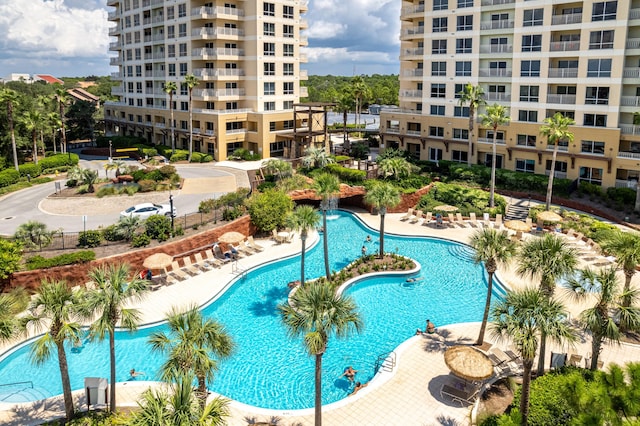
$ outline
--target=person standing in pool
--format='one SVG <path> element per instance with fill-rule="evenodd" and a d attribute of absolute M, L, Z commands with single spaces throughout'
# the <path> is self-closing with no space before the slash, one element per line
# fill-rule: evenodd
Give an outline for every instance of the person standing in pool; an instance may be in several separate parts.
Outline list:
<path fill-rule="evenodd" d="M 355 375 L 357 372 L 357 370 L 355 370 L 351 367 L 353 366 L 348 366 L 345 370 L 342 376 L 346 377 L 349 381 L 353 382 L 354 380 Z"/>
<path fill-rule="evenodd" d="M 365 256 L 367 252 L 367 250 L 365 246 L 363 245 L 361 249 L 362 255 L 363 256 Z"/>

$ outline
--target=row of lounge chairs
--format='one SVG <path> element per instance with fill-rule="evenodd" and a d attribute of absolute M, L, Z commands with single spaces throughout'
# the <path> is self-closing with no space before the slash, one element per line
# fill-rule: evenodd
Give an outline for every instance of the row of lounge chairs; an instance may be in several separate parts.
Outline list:
<path fill-rule="evenodd" d="M 469 219 L 464 219 L 461 213 L 448 213 L 446 219 L 439 215 L 434 216 L 433 212 L 422 213 L 424 211 L 410 208 L 405 215 L 399 218 L 402 221 L 407 221 L 408 223 L 417 224 L 424 226 L 430 226 L 435 224 L 436 227 L 469 228 L 473 228 L 492 227 L 498 229 L 503 229 L 503 218 L 502 214 L 497 214 L 493 222 L 488 218 L 483 220 L 479 220 L 474 212 L 470 213 Z M 529 217 L 529 225 L 531 220 Z"/>

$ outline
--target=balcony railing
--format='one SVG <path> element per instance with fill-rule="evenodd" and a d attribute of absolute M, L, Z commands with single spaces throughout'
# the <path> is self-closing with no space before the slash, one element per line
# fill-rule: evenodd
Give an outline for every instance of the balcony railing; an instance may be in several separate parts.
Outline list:
<path fill-rule="evenodd" d="M 302 97 L 308 97 L 308 87 L 304 86 L 300 86 L 299 89 L 299 96 Z"/>
<path fill-rule="evenodd" d="M 502 5 L 515 3 L 515 0 L 482 0 L 481 5 L 484 6 Z"/>
<path fill-rule="evenodd" d="M 120 13 L 117 11 L 113 11 L 108 13 L 108 20 L 111 21 L 117 20 L 120 19 Z"/>
<path fill-rule="evenodd" d="M 214 19 L 221 15 L 233 16 L 237 17 L 244 16 L 244 10 L 242 9 L 226 7 L 219 6 L 217 7 L 203 7 L 192 8 L 191 15 L 195 17 L 207 19 Z"/>
<path fill-rule="evenodd" d="M 510 101 L 511 97 L 512 96 L 508 93 L 507 93 L 485 92 L 485 99 L 488 101 Z"/>
<path fill-rule="evenodd" d="M 479 71 L 479 76 L 482 77 L 511 77 L 512 75 L 512 70 L 510 69 L 498 68 L 481 68 Z"/>
<path fill-rule="evenodd" d="M 580 41 L 578 40 L 576 41 L 555 41 L 550 43 L 550 51 L 575 51 L 580 49 Z"/>
<path fill-rule="evenodd" d="M 244 34 L 243 30 L 235 28 L 231 28 L 219 27 L 215 28 L 203 27 L 192 29 L 192 37 L 211 38 L 218 36 L 243 36 Z"/>
<path fill-rule="evenodd" d="M 212 59 L 220 56 L 244 56 L 244 50 L 235 48 L 199 48 L 192 50 L 192 56 L 195 58 L 199 58 L 203 59 L 212 58 Z"/>
<path fill-rule="evenodd" d="M 621 131 L 622 134 L 633 135 L 640 135 L 640 126 L 636 125 L 624 124 L 620 124 L 619 127 Z"/>
<path fill-rule="evenodd" d="M 547 94 L 547 103 L 564 104 L 575 104 L 576 102 L 576 95 L 568 94 Z"/>
<path fill-rule="evenodd" d="M 480 48 L 480 53 L 511 53 L 513 50 L 513 45 L 511 44 L 491 44 L 487 45 L 481 45 Z"/>
<path fill-rule="evenodd" d="M 631 9 L 629 13 L 629 20 L 631 20 L 640 19 L 640 9 L 636 8 L 637 9 Z"/>
<path fill-rule="evenodd" d="M 577 78 L 578 74 L 578 68 L 549 68 L 548 73 L 548 78 Z"/>
<path fill-rule="evenodd" d="M 567 146 L 560 145 L 557 147 L 559 152 L 568 152 L 568 146 Z M 546 150 L 549 151 L 554 151 L 555 148 L 554 145 L 547 145 Z"/>
<path fill-rule="evenodd" d="M 635 190 L 637 190 L 638 182 L 637 180 L 622 180 L 616 179 L 615 183 L 615 187 L 618 188 L 629 188 Z"/>
<path fill-rule="evenodd" d="M 241 88 L 237 88 L 233 89 L 195 89 L 192 94 L 196 97 L 200 97 L 204 98 L 211 97 L 217 97 L 240 96 L 245 96 L 245 89 Z"/>
<path fill-rule="evenodd" d="M 411 70 L 406 70 L 403 72 L 403 76 L 408 77 L 422 77 L 424 73 L 424 70 L 422 69 L 413 69 Z"/>
<path fill-rule="evenodd" d="M 582 22 L 582 13 L 572 13 L 574 14 L 553 15 L 551 23 L 553 25 L 562 25 L 573 24 Z"/>
<path fill-rule="evenodd" d="M 401 52 L 401 56 L 423 56 L 424 54 L 424 48 L 409 48 L 402 51 Z"/>
<path fill-rule="evenodd" d="M 485 138 L 478 138 L 478 142 L 480 143 L 489 144 L 493 144 L 493 138 L 489 138 L 483 137 Z M 503 139 L 497 139 L 496 142 L 496 144 L 505 145 L 506 143 L 507 142 Z"/>
<path fill-rule="evenodd" d="M 623 77 L 626 78 L 639 78 L 640 76 L 640 68 L 624 68 L 623 71 Z"/>
<path fill-rule="evenodd" d="M 640 159 L 640 153 L 635 152 L 631 152 L 619 151 L 617 157 L 619 158 L 632 159 L 636 160 Z"/>
<path fill-rule="evenodd" d="M 400 92 L 400 97 L 409 98 L 422 98 L 422 95 L 423 91 L 421 90 L 404 90 Z"/>
<path fill-rule="evenodd" d="M 421 131 L 419 130 L 407 130 L 406 133 L 408 135 L 415 136 L 419 136 L 421 135 Z"/>
<path fill-rule="evenodd" d="M 244 69 L 232 68 L 201 68 L 197 69 L 194 69 L 194 76 L 205 79 L 212 77 L 231 77 L 244 76 L 245 74 Z"/>
<path fill-rule="evenodd" d="M 402 8 L 401 15 L 402 16 L 404 16 L 418 13 L 422 13 L 425 11 L 425 7 L 423 3 L 422 5 L 416 5 Z"/>
<path fill-rule="evenodd" d="M 418 27 L 407 28 L 402 31 L 402 35 L 408 36 L 415 35 L 419 35 L 424 34 L 424 26 L 416 26 Z"/>
<path fill-rule="evenodd" d="M 108 35 L 111 36 L 116 36 L 120 34 L 120 30 L 119 26 L 114 26 L 116 27 L 110 27 L 109 30 Z"/>
<path fill-rule="evenodd" d="M 629 49 L 636 49 L 640 48 L 640 38 L 635 38 L 631 39 L 627 39 L 626 44 L 626 48 Z"/>
<path fill-rule="evenodd" d="M 640 97 L 636 96 L 622 96 L 621 99 L 621 106 L 629 106 L 636 107 L 640 106 Z"/>
<path fill-rule="evenodd" d="M 566 179 L 567 177 L 567 173 L 565 172 L 555 171 L 554 174 L 554 178 L 562 179 Z M 545 175 L 548 176 L 549 176 L 551 171 L 549 170 L 545 170 Z"/>
<path fill-rule="evenodd" d="M 509 29 L 514 28 L 514 20 L 496 20 L 494 21 L 489 21 L 481 22 L 480 27 L 481 31 L 482 30 Z"/>

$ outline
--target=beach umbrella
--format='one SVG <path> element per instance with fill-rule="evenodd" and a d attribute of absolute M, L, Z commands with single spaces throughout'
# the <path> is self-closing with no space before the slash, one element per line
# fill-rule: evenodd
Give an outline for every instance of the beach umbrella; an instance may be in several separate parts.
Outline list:
<path fill-rule="evenodd" d="M 231 232 L 226 232 L 219 237 L 218 240 L 219 242 L 227 244 L 237 244 L 243 241 L 246 237 L 242 234 L 238 232 L 234 231 L 229 231 Z"/>
<path fill-rule="evenodd" d="M 517 231 L 527 232 L 531 230 L 531 226 L 520 220 L 509 220 L 504 223 L 505 227 L 512 230 Z"/>
<path fill-rule="evenodd" d="M 173 260 L 173 256 L 169 255 L 165 253 L 156 253 L 149 256 L 143 261 L 143 267 L 147 269 L 156 270 L 161 270 L 170 266 Z"/>
<path fill-rule="evenodd" d="M 435 211 L 452 212 L 454 212 L 458 210 L 458 208 L 454 206 L 450 205 L 441 205 L 434 208 Z"/>
<path fill-rule="evenodd" d="M 544 211 L 537 214 L 537 218 L 538 220 L 542 220 L 544 222 L 559 222 L 563 220 L 561 216 L 558 214 L 554 212 L 550 211 Z"/>
<path fill-rule="evenodd" d="M 470 346 L 459 345 L 447 349 L 444 355 L 444 359 L 447 366 L 454 375 L 468 381 L 482 381 L 491 377 L 494 373 L 493 364 L 486 354 Z"/>

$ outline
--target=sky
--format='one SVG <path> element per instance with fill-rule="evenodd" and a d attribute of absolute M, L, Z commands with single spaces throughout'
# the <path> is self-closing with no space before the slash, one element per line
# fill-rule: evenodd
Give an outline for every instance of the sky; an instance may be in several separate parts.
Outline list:
<path fill-rule="evenodd" d="M 106 6 L 106 0 L 0 0 L 0 77 L 7 77 L 10 73 L 49 74 L 59 77 L 105 76 L 118 70 L 110 66 L 108 45 L 116 39 L 108 37 L 108 29 L 114 24 L 107 21 L 107 14 L 115 8 Z M 400 0 L 309 0 L 309 11 L 302 17 L 308 21 L 308 28 L 304 33 L 308 38 L 308 46 L 302 50 L 308 57 L 308 63 L 301 65 L 311 75 L 333 75 L 348 76 L 364 74 L 399 74 L 399 62 Z"/>

